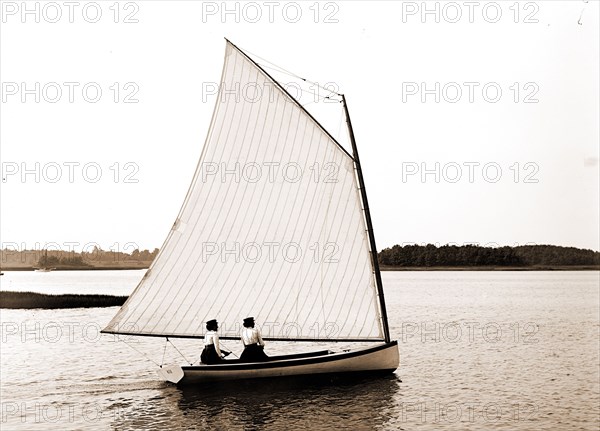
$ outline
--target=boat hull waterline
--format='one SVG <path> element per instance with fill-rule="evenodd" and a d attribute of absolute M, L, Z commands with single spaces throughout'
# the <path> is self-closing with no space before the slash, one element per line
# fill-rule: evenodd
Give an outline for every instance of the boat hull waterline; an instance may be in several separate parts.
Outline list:
<path fill-rule="evenodd" d="M 241 380 L 250 379 L 308 375 L 325 374 L 342 374 L 368 372 L 387 372 L 391 373 L 399 367 L 399 354 L 396 340 L 385 344 L 363 349 L 338 352 L 325 351 L 300 355 L 273 357 L 268 362 L 244 363 L 237 361 L 218 365 L 180 366 L 175 365 L 165 366 L 158 370 L 160 376 L 171 383 L 186 384 L 215 381 Z"/>

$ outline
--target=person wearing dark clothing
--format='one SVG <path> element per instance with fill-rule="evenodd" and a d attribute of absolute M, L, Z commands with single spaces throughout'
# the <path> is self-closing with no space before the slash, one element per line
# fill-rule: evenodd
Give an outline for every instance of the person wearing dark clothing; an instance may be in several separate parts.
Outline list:
<path fill-rule="evenodd" d="M 264 348 L 265 344 L 263 340 L 260 332 L 255 326 L 254 317 L 249 317 L 244 320 L 244 327 L 241 332 L 241 340 L 244 346 L 244 350 L 239 358 L 243 362 L 257 362 L 268 361 L 269 357 L 264 352 Z"/>
<path fill-rule="evenodd" d="M 222 352 L 221 352 L 219 344 L 219 338 L 217 333 L 218 327 L 218 322 L 214 319 L 206 322 L 206 327 L 207 331 L 205 335 L 204 344 L 204 348 L 201 354 L 201 362 L 207 365 L 218 364 L 224 361 Z"/>

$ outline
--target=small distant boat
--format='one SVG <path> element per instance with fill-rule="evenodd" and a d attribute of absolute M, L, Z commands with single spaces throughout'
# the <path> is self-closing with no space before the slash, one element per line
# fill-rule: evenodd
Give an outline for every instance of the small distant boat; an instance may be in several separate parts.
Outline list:
<path fill-rule="evenodd" d="M 355 373 L 364 374 L 392 373 L 399 365 L 398 341 L 391 340 L 373 229 L 362 172 L 345 98 L 342 94 L 332 93 L 343 105 L 352 149 L 351 154 L 278 82 L 244 52 L 227 40 L 222 82 L 209 131 L 193 180 L 177 219 L 153 263 L 129 298 L 102 332 L 123 335 L 165 337 L 167 342 L 175 338 L 204 338 L 206 321 L 217 318 L 221 326 L 219 336 L 223 340 L 240 340 L 240 322 L 247 316 L 254 316 L 263 326 L 263 340 L 296 342 L 345 343 L 341 348 L 270 357 L 268 361 L 247 363 L 237 359 L 214 365 L 160 365 L 159 375 L 168 381 L 182 384 L 208 381 Z M 282 179 L 256 175 L 264 166 L 292 166 L 294 174 L 301 170 L 306 174 Z M 231 88 L 262 88 L 262 97 L 258 99 L 226 97 Z M 204 169 L 235 169 L 243 162 L 245 182 L 232 175 L 208 175 Z M 310 175 L 318 169 L 327 170 L 325 176 Z M 357 346 L 356 343 L 378 343 L 372 347 Z M 357 347 L 347 350 L 349 343 Z"/>
<path fill-rule="evenodd" d="M 39 267 L 35 267 L 34 270 L 36 272 L 50 272 L 57 268 L 48 266 L 48 251 L 44 249 L 44 254 L 39 260 L 36 264 L 40 265 Z"/>

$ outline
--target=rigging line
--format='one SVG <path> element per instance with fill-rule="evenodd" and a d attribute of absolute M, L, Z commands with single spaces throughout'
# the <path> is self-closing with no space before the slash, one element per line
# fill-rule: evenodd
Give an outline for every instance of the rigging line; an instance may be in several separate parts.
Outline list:
<path fill-rule="evenodd" d="M 169 341 L 168 337 L 166 337 L 166 340 L 163 351 L 163 355 L 161 361 L 160 367 L 162 368 L 162 366 L 164 363 L 164 359 L 166 351 L 167 346 Z"/>
<path fill-rule="evenodd" d="M 119 339 L 119 341 L 121 341 L 137 352 L 150 361 L 159 367 L 163 367 L 149 357 L 144 353 L 134 347 L 126 342 L 125 340 Z"/>
<path fill-rule="evenodd" d="M 243 51 L 248 54 L 250 54 L 255 57 L 271 65 L 275 68 L 279 69 L 280 72 L 293 76 L 301 80 L 307 82 L 311 82 L 306 79 L 274 63 L 260 56 L 245 49 Z"/>
<path fill-rule="evenodd" d="M 276 67 L 273 67 L 269 66 L 263 63 L 260 63 L 261 67 L 268 69 L 273 70 L 286 75 L 291 76 L 305 82 L 310 82 L 305 79 L 284 69 L 276 65 L 272 65 Z M 256 58 L 261 58 L 257 56 L 253 54 Z M 268 62 L 269 61 L 262 59 L 266 62 Z"/>
<path fill-rule="evenodd" d="M 190 365 L 193 365 L 193 362 L 188 361 L 187 359 L 175 345 L 170 341 L 168 337 L 166 339 L 177 351 L 187 363 L 190 363 Z"/>
<path fill-rule="evenodd" d="M 273 68 L 279 69 L 279 72 L 292 76 L 305 82 L 313 84 L 328 92 L 336 95 L 341 96 L 341 94 L 326 88 L 317 83 L 302 77 L 274 63 L 264 58 L 245 49 L 243 51 L 248 54 L 250 54 L 255 57 L 275 67 L 271 67 L 270 69 L 277 70 Z M 261 66 L 265 67 L 264 65 Z"/>
<path fill-rule="evenodd" d="M 339 96 L 339 94 L 331 90 L 316 83 L 310 82 L 312 81 L 303 80 L 304 82 L 313 84 L 326 91 L 331 94 L 327 96 L 322 96 L 318 94 L 318 92 L 306 90 L 301 87 L 300 84 L 296 84 L 297 86 L 293 86 L 294 89 L 297 89 L 304 93 L 308 93 L 322 100 L 330 100 L 335 101 L 339 103 L 343 103 L 341 99 L 336 99 L 335 96 Z M 275 69 L 264 65 L 261 65 L 264 69 L 277 70 Z M 290 87 L 289 83 L 283 83 L 286 87 Z"/>
<path fill-rule="evenodd" d="M 316 125 L 328 136 L 347 157 L 353 160 L 354 158 L 350 153 L 335 140 L 331 135 L 307 110 L 303 108 L 293 96 L 279 83 L 265 70 L 259 65 L 249 56 L 243 51 L 229 41 L 228 42 L 229 46 L 230 45 L 241 54 L 256 67 L 260 69 L 267 77 L 271 81 L 279 88 L 285 97 L 293 104 L 299 107 L 312 121 Z M 340 95 L 342 98 L 343 100 L 343 95 Z"/>
<path fill-rule="evenodd" d="M 304 108 L 309 105 L 315 103 L 315 104 L 326 100 L 338 101 L 340 103 L 342 102 L 328 96 L 322 97 L 324 96 L 320 96 L 314 93 L 310 93 L 320 99 L 322 100 L 314 100 L 314 99 L 306 103 L 300 105 Z M 302 90 L 300 91 L 306 92 L 308 92 L 304 90 Z"/>
<path fill-rule="evenodd" d="M 300 87 L 296 87 L 299 89 L 304 93 L 307 93 L 314 96 L 321 101 L 329 100 L 341 103 L 341 99 L 336 99 L 334 95 L 322 96 L 318 94 L 318 92 L 306 90 Z M 318 101 L 313 99 L 313 102 L 316 103 Z M 329 91 L 331 90 L 326 90 Z"/>
<path fill-rule="evenodd" d="M 341 99 L 337 99 L 330 95 L 328 96 L 322 96 L 317 93 L 319 92 L 317 92 L 306 90 L 298 86 L 299 87 L 292 87 L 298 89 L 303 93 L 307 93 L 315 97 L 312 101 L 307 103 L 316 103 L 319 101 L 331 100 L 342 104 Z M 315 98 L 317 99 L 319 100 L 315 100 Z"/>
<path fill-rule="evenodd" d="M 225 348 L 229 349 L 229 352 L 237 358 L 239 359 L 239 357 L 234 353 L 232 349 L 227 346 L 223 343 L 221 342 L 223 341 L 219 340 L 219 343 L 225 347 Z"/>

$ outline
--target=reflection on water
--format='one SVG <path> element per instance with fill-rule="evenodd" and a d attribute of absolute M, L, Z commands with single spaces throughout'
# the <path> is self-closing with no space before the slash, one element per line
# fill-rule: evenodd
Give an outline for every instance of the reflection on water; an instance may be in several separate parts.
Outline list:
<path fill-rule="evenodd" d="M 298 378 L 255 382 L 250 381 L 239 384 L 213 384 L 200 387 L 186 387 L 181 390 L 177 405 L 184 416 L 195 423 L 204 424 L 209 428 L 278 430 L 289 429 L 309 429 L 320 423 L 320 429 L 352 429 L 356 430 L 380 428 L 394 416 L 395 412 L 391 408 L 393 395 L 400 390 L 399 378 L 393 374 L 388 376 L 365 379 L 348 378 L 340 379 L 330 378 L 303 380 Z"/>
<path fill-rule="evenodd" d="M 395 404 L 393 399 L 400 391 L 401 381 L 395 374 L 370 379 L 353 377 L 335 378 L 327 377 L 308 379 L 301 378 L 269 379 L 254 381 L 213 383 L 194 386 L 177 387 L 169 384 L 148 384 L 146 388 L 130 386 L 130 391 L 145 391 L 147 398 L 143 403 L 130 404 L 131 396 L 126 388 L 121 388 L 121 396 L 110 399 L 113 403 L 106 409 L 118 413 L 112 415 L 111 427 L 118 430 L 129 429 L 167 429 L 183 430 L 194 429 L 237 430 L 274 430 L 316 429 L 325 430 L 350 429 L 354 430 L 391 429 L 390 422 L 399 417 L 399 406 Z M 149 388 L 155 386 L 150 394 Z"/>

